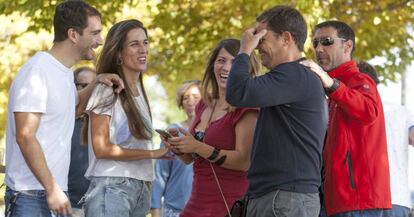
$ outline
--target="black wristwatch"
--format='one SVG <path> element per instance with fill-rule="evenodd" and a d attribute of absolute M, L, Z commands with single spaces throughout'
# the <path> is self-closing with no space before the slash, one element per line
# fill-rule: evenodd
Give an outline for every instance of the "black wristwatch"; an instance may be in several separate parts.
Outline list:
<path fill-rule="evenodd" d="M 326 93 L 326 94 L 330 94 L 334 92 L 339 86 L 339 82 L 338 80 L 334 78 L 333 80 L 333 84 L 329 87 L 324 88 Z"/>

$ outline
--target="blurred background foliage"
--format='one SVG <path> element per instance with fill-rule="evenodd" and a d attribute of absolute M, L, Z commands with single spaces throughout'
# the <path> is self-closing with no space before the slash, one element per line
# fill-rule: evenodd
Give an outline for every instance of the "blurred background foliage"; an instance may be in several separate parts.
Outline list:
<path fill-rule="evenodd" d="M 184 117 L 175 107 L 174 101 L 176 88 L 182 81 L 190 79 L 202 79 L 204 68 L 209 52 L 219 40 L 230 37 L 239 38 L 245 29 L 255 25 L 255 18 L 264 10 L 278 4 L 285 4 L 293 6 L 301 11 L 308 23 L 309 37 L 312 37 L 312 29 L 316 24 L 326 20 L 335 19 L 343 21 L 351 25 L 357 36 L 355 58 L 365 60 L 378 59 L 380 64 L 377 66 L 383 82 L 396 79 L 413 60 L 414 54 L 413 24 L 414 20 L 414 1 L 404 0 L 301 0 L 284 1 L 276 0 L 271 1 L 263 0 L 227 0 L 205 1 L 181 0 L 136 0 L 114 1 L 88 0 L 103 14 L 103 38 L 111 25 L 118 21 L 129 18 L 135 18 L 140 20 L 148 27 L 151 46 L 150 63 L 148 75 L 153 76 L 159 81 L 167 94 L 163 97 L 158 93 L 160 89 L 153 86 L 147 86 L 148 90 L 154 92 L 150 96 L 152 101 L 162 101 L 156 105 L 163 107 L 158 110 L 167 123 L 176 122 Z M 51 0 L 0 0 L 0 60 L 0 138 L 3 138 L 6 123 L 7 101 L 9 87 L 16 73 L 22 64 L 38 50 L 46 50 L 50 48 L 53 38 L 52 21 L 55 6 L 61 1 Z M 314 58 L 310 40 L 308 37 L 304 53 L 309 58 Z M 79 63 L 83 65 L 92 63 Z"/>

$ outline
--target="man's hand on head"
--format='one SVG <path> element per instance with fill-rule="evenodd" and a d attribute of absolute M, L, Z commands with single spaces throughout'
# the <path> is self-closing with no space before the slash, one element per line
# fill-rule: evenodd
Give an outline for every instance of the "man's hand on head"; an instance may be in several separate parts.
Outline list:
<path fill-rule="evenodd" d="M 245 53 L 249 55 L 250 57 L 250 55 L 258 45 L 260 40 L 262 39 L 267 32 L 267 31 L 268 30 L 264 29 L 257 33 L 255 28 L 248 28 L 243 34 L 241 40 L 240 50 L 239 53 Z"/>

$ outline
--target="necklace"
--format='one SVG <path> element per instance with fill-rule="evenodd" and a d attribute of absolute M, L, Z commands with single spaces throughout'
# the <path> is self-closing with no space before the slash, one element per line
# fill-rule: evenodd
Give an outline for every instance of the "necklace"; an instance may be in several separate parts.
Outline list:
<path fill-rule="evenodd" d="M 218 100 L 216 100 L 213 106 L 210 116 L 208 120 L 207 125 L 205 129 L 207 129 L 209 126 L 211 122 L 212 117 L 214 113 Z"/>
<path fill-rule="evenodd" d="M 195 136 L 194 134 L 195 139 L 201 142 L 205 141 L 204 140 L 205 133 L 207 129 L 210 125 L 212 118 L 214 112 L 217 104 L 217 101 L 215 101 L 206 126 L 203 131 L 199 130 L 196 129 L 195 132 Z M 197 154 L 194 154 L 194 155 L 198 157 Z"/>

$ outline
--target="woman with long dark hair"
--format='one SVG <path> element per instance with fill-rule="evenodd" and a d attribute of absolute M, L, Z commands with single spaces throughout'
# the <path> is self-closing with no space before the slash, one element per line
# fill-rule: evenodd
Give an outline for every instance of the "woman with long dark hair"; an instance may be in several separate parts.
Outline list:
<path fill-rule="evenodd" d="M 117 217 L 140 216 L 144 217 L 150 208 L 150 193 L 145 183 L 153 180 L 153 159 L 163 158 L 169 150 L 165 148 L 152 150 L 152 127 L 151 114 L 146 93 L 143 84 L 143 74 L 147 68 L 147 60 L 149 49 L 147 31 L 139 20 L 132 19 L 117 23 L 110 29 L 97 64 L 97 74 L 104 73 L 115 73 L 121 77 L 125 85 L 125 89 L 118 94 L 114 92 L 113 88 L 102 85 L 96 87 L 88 103 L 87 110 L 89 117 L 89 129 L 83 134 L 84 139 L 88 138 L 89 154 L 89 167 L 85 175 L 92 182 L 85 196 L 85 213 L 87 217 L 106 216 Z"/>
<path fill-rule="evenodd" d="M 258 113 L 258 109 L 250 108 L 236 108 L 229 105 L 225 99 L 225 92 L 227 84 L 227 80 L 233 60 L 239 51 L 240 41 L 235 39 L 226 39 L 219 42 L 210 55 L 202 83 L 202 99 L 196 107 L 196 112 L 194 120 L 189 132 L 179 129 L 185 136 L 168 138 L 169 147 L 186 163 L 194 162 L 194 177 L 192 191 L 189 201 L 180 216 L 185 217 L 210 217 L 225 216 L 234 202 L 244 194 L 247 188 L 247 172 L 250 162 L 250 156 L 252 141 Z M 252 77 L 258 72 L 258 61 L 253 53 L 250 65 Z M 178 133 L 170 129 L 173 135 Z"/>

